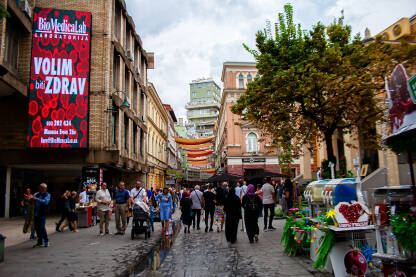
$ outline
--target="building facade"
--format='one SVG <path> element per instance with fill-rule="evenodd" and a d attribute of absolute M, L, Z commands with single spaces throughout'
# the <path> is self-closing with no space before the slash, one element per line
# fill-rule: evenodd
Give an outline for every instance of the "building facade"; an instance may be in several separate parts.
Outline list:
<path fill-rule="evenodd" d="M 147 164 L 149 171 L 147 174 L 147 188 L 163 188 L 165 185 L 165 174 L 167 167 L 167 152 L 168 133 L 167 135 L 168 127 L 168 114 L 160 99 L 156 90 L 153 84 L 149 83 L 148 89 L 147 120 L 148 133 Z"/>
<path fill-rule="evenodd" d="M 221 91 L 218 85 L 211 79 L 199 79 L 191 82 L 190 87 L 190 100 L 185 107 L 187 110 L 188 123 L 195 125 L 195 130 L 199 138 L 207 137 L 213 137 L 213 128 L 218 117 L 218 113 L 220 108 L 221 95 Z"/>
<path fill-rule="evenodd" d="M 85 172 L 100 170 L 100 182 L 104 181 L 113 187 L 120 181 L 124 181 L 131 187 L 136 179 L 142 179 L 147 171 L 146 162 L 146 148 L 147 128 L 145 123 L 147 90 L 147 70 L 153 68 L 154 61 L 153 54 L 145 51 L 132 19 L 127 12 L 124 0 L 70 1 L 49 0 L 23 1 L 17 6 L 18 0 L 1 1 L 11 14 L 11 18 L 4 18 L 0 20 L 1 43 L 8 46 L 0 49 L 0 64 L 2 69 L 6 69 L 1 77 L 0 96 L 0 185 L 2 200 L 0 212 L 2 216 L 14 216 L 20 214 L 20 199 L 26 187 L 30 187 L 35 192 L 40 182 L 46 182 L 52 197 L 51 208 L 54 209 L 55 201 L 66 189 L 79 190 L 85 183 Z M 32 21 L 35 7 L 91 12 L 91 33 L 89 67 L 88 105 L 84 104 L 88 112 L 88 129 L 84 131 L 87 137 L 85 148 L 40 148 L 28 146 L 28 95 L 30 67 L 34 62 L 31 58 L 32 36 Z M 79 56 L 73 56 L 74 62 Z M 48 102 L 52 108 L 54 102 Z"/>
<path fill-rule="evenodd" d="M 273 140 L 265 135 L 254 125 L 250 122 L 245 120 L 240 116 L 232 113 L 231 108 L 245 91 L 248 83 L 252 81 L 258 76 L 256 63 L 250 62 L 225 62 L 223 66 L 221 79 L 223 83 L 223 90 L 219 115 L 215 130 L 216 134 L 215 148 L 216 150 L 216 167 L 221 171 L 241 176 L 248 177 L 259 174 L 265 171 L 277 173 L 282 173 L 279 165 L 277 147 L 273 144 Z M 290 166 L 293 172 L 293 176 L 299 175 L 299 164 L 297 163 Z"/>

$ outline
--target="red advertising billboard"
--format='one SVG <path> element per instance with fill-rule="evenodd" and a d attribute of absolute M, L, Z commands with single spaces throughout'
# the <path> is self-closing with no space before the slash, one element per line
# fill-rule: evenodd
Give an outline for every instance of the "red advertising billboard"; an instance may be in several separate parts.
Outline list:
<path fill-rule="evenodd" d="M 86 12 L 36 7 L 34 11 L 33 23 L 31 63 L 29 89 L 29 123 L 27 140 L 29 148 L 86 148 L 88 144 L 88 111 L 90 64 L 91 12 Z"/>

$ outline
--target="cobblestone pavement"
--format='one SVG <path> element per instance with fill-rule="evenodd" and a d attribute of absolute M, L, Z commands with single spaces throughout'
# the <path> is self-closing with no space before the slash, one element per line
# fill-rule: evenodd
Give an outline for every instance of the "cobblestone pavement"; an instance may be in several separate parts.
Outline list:
<path fill-rule="evenodd" d="M 300 257 L 289 257 L 283 253 L 283 249 L 280 245 L 280 241 L 284 223 L 284 220 L 273 221 L 277 230 L 266 232 L 260 231 L 259 242 L 254 244 L 249 243 L 246 233 L 239 231 L 237 244 L 230 245 L 226 242 L 224 232 L 215 232 L 204 233 L 205 224 L 201 224 L 201 230 L 191 230 L 190 234 L 179 233 L 170 250 L 164 250 L 164 261 L 157 270 L 149 269 L 141 273 L 136 275 L 132 271 L 130 276 L 144 276 L 148 277 L 171 276 L 280 276 L 330 276 L 332 275 L 319 272 L 313 270 L 309 259 Z M 263 229 L 262 218 L 258 218 L 261 230 Z"/>
<path fill-rule="evenodd" d="M 81 228 L 79 233 L 70 232 L 66 230 L 64 233 L 54 233 L 49 236 L 50 246 L 47 248 L 32 248 L 34 241 L 26 241 L 20 244 L 5 248 L 5 262 L 0 264 L 0 276 L 60 276 L 115 276 L 122 275 L 128 269 L 130 265 L 136 264 L 149 252 L 153 249 L 160 239 L 160 223 L 155 223 L 155 233 L 146 241 L 143 234 L 132 241 L 130 238 L 130 224 L 128 227 L 124 236 L 114 235 L 98 236 L 99 230 L 99 226 L 95 226 L 90 228 Z M 113 216 L 110 222 L 110 232 L 115 233 L 115 221 Z M 19 227 L 18 232 L 22 232 Z"/>
<path fill-rule="evenodd" d="M 283 253 L 283 247 L 279 244 L 285 220 L 274 220 L 275 231 L 264 232 L 262 222 L 264 218 L 259 218 L 260 231 L 259 242 L 253 244 L 249 243 L 246 233 L 239 230 L 237 244 L 230 245 L 226 242 L 224 232 L 204 232 L 205 225 L 201 222 L 201 230 L 191 230 L 191 234 L 184 234 L 183 229 L 178 224 L 175 234 L 166 238 L 160 236 L 160 223 L 155 223 L 155 232 L 150 239 L 144 240 L 143 236 L 131 241 L 128 232 L 123 236 L 117 236 L 113 235 L 101 237 L 97 236 L 99 227 L 80 229 L 79 233 L 68 232 L 56 233 L 50 236 L 50 247 L 33 249 L 33 241 L 29 241 L 6 248 L 6 262 L 0 265 L 0 276 L 143 276 L 148 277 L 171 276 L 287 276 L 313 276 L 324 277 L 332 275 L 314 271 L 310 260 L 302 257 L 289 257 Z M 111 231 L 115 233 L 115 224 L 112 218 L 110 226 Z M 178 219 L 180 214 L 176 213 L 173 218 Z"/>

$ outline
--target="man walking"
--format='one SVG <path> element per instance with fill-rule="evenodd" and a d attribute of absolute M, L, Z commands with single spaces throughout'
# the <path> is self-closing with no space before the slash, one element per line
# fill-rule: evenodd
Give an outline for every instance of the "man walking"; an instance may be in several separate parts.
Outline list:
<path fill-rule="evenodd" d="M 103 227 L 105 223 L 105 234 L 110 234 L 109 229 L 110 212 L 111 196 L 109 190 L 107 189 L 107 185 L 104 181 L 104 183 L 102 183 L 101 188 L 96 194 L 96 200 L 98 205 L 98 209 L 100 217 L 100 236 L 104 235 L 103 231 Z"/>
<path fill-rule="evenodd" d="M 38 241 L 33 247 L 42 247 L 43 242 L 45 247 L 49 245 L 48 241 L 48 237 L 46 229 L 46 216 L 47 216 L 50 199 L 50 195 L 47 191 L 47 185 L 43 182 L 39 187 L 39 192 L 35 193 L 34 196 L 31 196 L 31 199 L 35 201 L 34 222 L 36 232 Z"/>
<path fill-rule="evenodd" d="M 129 201 L 130 197 L 130 195 L 129 191 L 125 189 L 125 183 L 121 181 L 118 185 L 119 189 L 115 190 L 114 195 L 115 208 L 116 224 L 117 231 L 116 235 L 124 235 L 124 234 L 126 227 L 126 217 L 127 201 Z M 120 227 L 120 219 L 122 224 Z"/>
<path fill-rule="evenodd" d="M 215 195 L 212 191 L 212 186 L 211 183 L 208 187 L 207 191 L 204 192 L 202 197 L 202 201 L 205 212 L 205 232 L 208 232 L 208 223 L 209 217 L 211 218 L 209 227 L 209 231 L 212 232 L 213 230 L 213 222 L 215 210 L 215 202 L 214 204 Z"/>
<path fill-rule="evenodd" d="M 192 206 L 193 215 L 192 219 L 193 229 L 195 229 L 195 225 L 197 226 L 197 230 L 200 230 L 200 222 L 202 203 L 202 198 L 203 194 L 200 190 L 200 189 L 199 185 L 197 185 L 195 186 L 195 190 L 193 190 L 191 194 Z"/>
<path fill-rule="evenodd" d="M 134 188 L 130 191 L 130 195 L 133 201 L 133 203 L 138 205 L 140 201 L 141 202 L 147 203 L 147 194 L 146 190 L 142 187 L 142 182 L 139 180 L 137 180 Z"/>
<path fill-rule="evenodd" d="M 264 231 L 275 230 L 275 229 L 272 225 L 273 217 L 274 217 L 275 195 L 275 191 L 274 187 L 269 183 L 271 183 L 271 179 L 270 177 L 266 177 L 265 183 L 262 188 L 263 199 L 264 215 Z M 269 221 L 267 226 L 267 221 L 268 213 L 270 212 Z"/>
<path fill-rule="evenodd" d="M 248 188 L 247 183 L 244 179 L 243 181 L 243 185 L 241 186 L 240 199 L 242 202 L 242 199 L 246 193 Z M 244 223 L 245 219 L 246 218 L 242 217 L 242 226 L 241 231 L 244 232 L 245 230 L 244 231 L 245 221 Z"/>

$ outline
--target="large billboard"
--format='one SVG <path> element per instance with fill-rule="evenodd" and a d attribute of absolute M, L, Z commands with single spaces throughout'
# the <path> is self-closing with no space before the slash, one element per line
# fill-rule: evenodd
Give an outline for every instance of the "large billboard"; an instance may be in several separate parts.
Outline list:
<path fill-rule="evenodd" d="M 88 108 L 90 67 L 91 13 L 87 12 L 36 7 L 34 11 L 33 24 L 31 65 L 29 87 L 29 123 L 27 140 L 28 147 L 35 148 L 43 147 L 48 148 L 86 148 L 88 144 Z"/>

